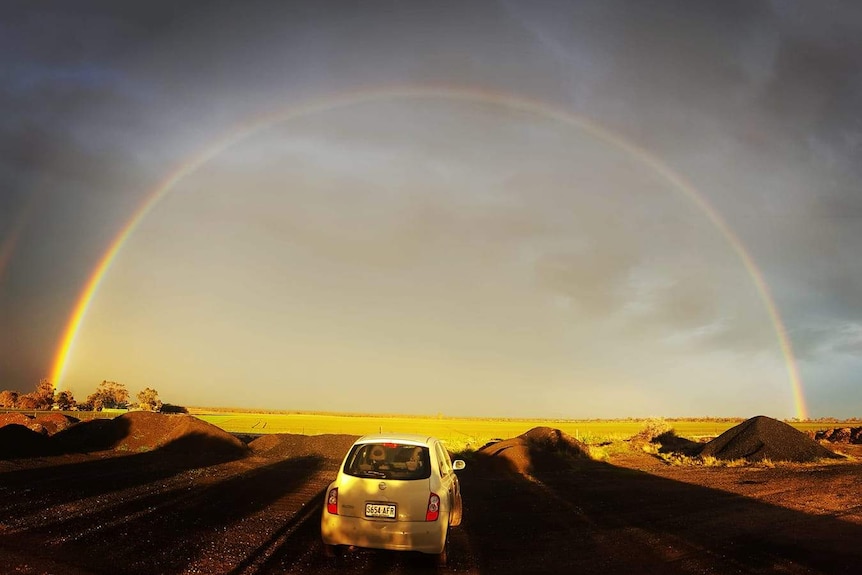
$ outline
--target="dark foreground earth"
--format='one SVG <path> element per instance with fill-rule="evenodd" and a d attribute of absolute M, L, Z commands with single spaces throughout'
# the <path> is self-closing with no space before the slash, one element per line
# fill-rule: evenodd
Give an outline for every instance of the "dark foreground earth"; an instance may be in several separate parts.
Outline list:
<path fill-rule="evenodd" d="M 350 437 L 318 438 L 315 450 L 295 437 L 281 442 L 272 438 L 243 454 L 220 449 L 218 436 L 200 439 L 193 453 L 162 448 L 140 453 L 113 451 L 74 453 L 0 461 L 0 574 L 142 574 L 409 573 L 420 572 L 508 574 L 541 573 L 621 574 L 730 573 L 860 573 L 862 560 L 862 464 L 858 460 L 838 463 L 730 467 L 669 466 L 652 455 L 631 450 L 604 462 L 570 458 L 565 465 L 527 475 L 507 471 L 475 457 L 460 474 L 465 510 L 463 525 L 451 531 L 450 564 L 441 568 L 420 554 L 351 550 L 335 563 L 323 556 L 318 530 L 322 491 L 333 476 Z M 214 459 L 203 457 L 205 453 L 222 454 Z M 319 446 L 333 445 L 329 454 Z"/>

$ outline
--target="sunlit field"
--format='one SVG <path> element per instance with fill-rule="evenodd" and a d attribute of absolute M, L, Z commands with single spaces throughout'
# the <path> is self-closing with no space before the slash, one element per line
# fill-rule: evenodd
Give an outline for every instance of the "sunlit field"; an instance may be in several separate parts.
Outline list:
<path fill-rule="evenodd" d="M 348 434 L 357 435 L 386 432 L 408 432 L 435 435 L 454 448 L 476 448 L 495 438 L 507 438 L 516 436 L 536 426 L 546 426 L 556 428 L 588 443 L 595 443 L 626 439 L 638 433 L 650 420 L 633 419 L 619 420 L 575 420 L 501 419 L 346 414 L 286 413 L 261 413 L 213 410 L 204 408 L 191 408 L 189 413 L 229 432 L 239 434 L 256 434 L 287 433 L 308 435 L 329 434 Z M 690 438 L 714 437 L 742 421 L 742 419 L 703 419 L 664 420 L 678 435 Z M 789 422 L 799 430 L 814 430 L 834 426 L 823 422 Z"/>

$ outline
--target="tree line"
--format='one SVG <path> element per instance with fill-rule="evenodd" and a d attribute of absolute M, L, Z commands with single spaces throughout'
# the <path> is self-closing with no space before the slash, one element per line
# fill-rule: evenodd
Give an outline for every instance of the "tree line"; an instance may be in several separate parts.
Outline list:
<path fill-rule="evenodd" d="M 148 387 L 137 393 L 136 402 L 131 402 L 129 392 L 124 384 L 105 380 L 100 383 L 95 392 L 87 397 L 85 401 L 77 401 L 71 391 L 65 390 L 56 392 L 52 383 L 47 379 L 42 379 L 37 383 L 34 392 L 24 394 L 11 390 L 0 390 L 0 408 L 10 408 L 26 410 L 45 410 L 56 409 L 60 410 L 99 411 L 103 409 L 125 409 L 132 408 L 157 412 L 162 411 L 165 406 L 160 399 L 157 391 Z"/>

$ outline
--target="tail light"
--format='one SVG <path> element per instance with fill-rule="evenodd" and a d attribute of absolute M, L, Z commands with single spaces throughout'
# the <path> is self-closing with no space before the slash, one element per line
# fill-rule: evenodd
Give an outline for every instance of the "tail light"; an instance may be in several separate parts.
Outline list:
<path fill-rule="evenodd" d="M 440 500 L 439 496 L 432 492 L 429 498 L 426 514 L 426 521 L 435 521 L 438 519 L 439 515 Z"/>
<path fill-rule="evenodd" d="M 327 496 L 327 512 L 334 515 L 338 515 L 338 488 L 332 488 L 329 492 Z M 430 510 L 430 503 L 429 508 Z"/>

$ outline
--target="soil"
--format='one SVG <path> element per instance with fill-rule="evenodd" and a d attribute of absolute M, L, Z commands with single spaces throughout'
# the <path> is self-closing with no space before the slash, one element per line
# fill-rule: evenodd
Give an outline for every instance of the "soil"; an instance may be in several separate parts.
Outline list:
<path fill-rule="evenodd" d="M 77 575 L 100 574 L 448 573 L 522 574 L 527 573 L 673 574 L 706 573 L 857 573 L 862 560 L 862 446 L 849 444 L 839 447 L 853 458 L 769 467 L 754 464 L 737 467 L 671 466 L 643 451 L 622 450 L 601 463 L 581 456 L 580 447 L 555 430 L 534 430 L 510 444 L 523 447 L 516 464 L 500 465 L 500 454 L 517 448 L 465 455 L 468 465 L 460 474 L 464 506 L 464 522 L 450 532 L 450 564 L 439 568 L 427 557 L 413 553 L 349 550 L 336 562 L 324 556 L 318 535 L 323 490 L 334 475 L 352 436 L 265 436 L 237 449 L 236 438 L 193 422 L 148 417 L 104 427 L 101 441 L 94 427 L 77 432 L 94 446 L 114 445 L 110 448 L 0 461 L 0 573 Z"/>
<path fill-rule="evenodd" d="M 764 416 L 758 416 L 747 420 L 726 431 L 705 445 L 700 453 L 703 456 L 709 455 L 722 460 L 736 460 L 759 461 L 768 460 L 773 461 L 810 462 L 825 458 L 836 458 L 840 457 L 805 434 L 786 423 Z"/>
<path fill-rule="evenodd" d="M 577 439 L 559 430 L 546 427 L 536 427 L 517 437 L 488 444 L 478 450 L 477 455 L 485 466 L 498 471 L 508 471 L 529 476 L 537 470 L 550 470 L 564 468 L 568 465 L 568 458 L 588 458 L 588 447 Z"/>
<path fill-rule="evenodd" d="M 25 414 L 14 412 L 10 412 L 8 413 L 0 414 L 0 428 L 9 425 L 20 425 L 42 434 L 47 432 L 41 423 L 37 421 L 32 417 Z"/>
<path fill-rule="evenodd" d="M 79 422 L 79 420 L 73 417 L 67 416 L 61 413 L 46 413 L 38 416 L 35 421 L 42 426 L 46 434 L 53 435 L 60 431 L 64 430 Z"/>
<path fill-rule="evenodd" d="M 813 435 L 813 439 L 821 441 L 826 441 L 834 443 L 843 443 L 862 444 L 862 427 L 844 427 L 842 428 L 834 428 L 816 431 Z"/>
<path fill-rule="evenodd" d="M 15 423 L 0 426 L 0 459 L 12 459 L 37 455 L 46 455 L 52 453 L 52 447 L 49 440 L 45 435 L 26 426 Z"/>
<path fill-rule="evenodd" d="M 295 457 L 318 457 L 328 460 L 337 466 L 359 436 L 342 434 L 327 434 L 312 436 L 293 434 L 271 434 L 262 436 L 252 441 L 248 445 L 254 454 L 277 459 Z"/>

